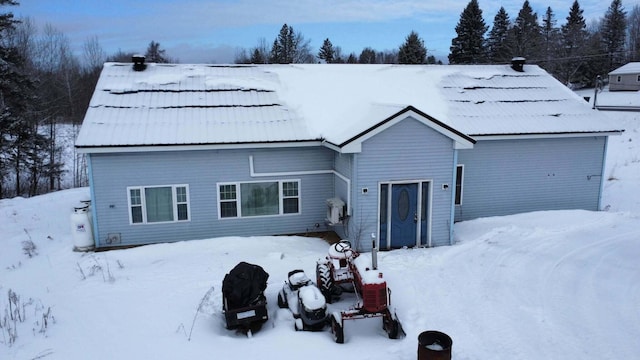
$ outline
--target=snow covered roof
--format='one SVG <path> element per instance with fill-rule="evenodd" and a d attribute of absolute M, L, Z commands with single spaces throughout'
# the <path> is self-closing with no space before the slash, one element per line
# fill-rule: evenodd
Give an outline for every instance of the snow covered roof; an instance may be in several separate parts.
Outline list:
<path fill-rule="evenodd" d="M 614 75 L 633 74 L 640 74 L 640 62 L 630 62 L 610 72 L 609 75 Z"/>
<path fill-rule="evenodd" d="M 525 65 L 524 72 L 515 71 L 508 65 L 424 65 L 364 65 L 346 64 L 236 65 L 148 64 L 144 71 L 134 71 L 130 63 L 107 63 L 104 67 L 75 145 L 88 152 L 101 148 L 202 145 L 259 144 L 324 141 L 340 146 L 409 108 L 415 109 L 453 132 L 471 137 L 555 134 L 586 134 L 616 132 L 620 129 L 588 105 L 585 101 L 537 66 Z"/>

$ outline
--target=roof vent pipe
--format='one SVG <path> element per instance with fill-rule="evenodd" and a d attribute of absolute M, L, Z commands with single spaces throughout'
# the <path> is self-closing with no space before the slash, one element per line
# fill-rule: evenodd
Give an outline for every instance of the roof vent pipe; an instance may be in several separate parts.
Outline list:
<path fill-rule="evenodd" d="M 143 55 L 133 55 L 132 58 L 133 66 L 133 70 L 136 71 L 143 71 L 146 69 L 145 58 Z"/>
<path fill-rule="evenodd" d="M 520 72 L 524 72 L 524 66 L 526 59 L 523 57 L 513 57 L 511 61 L 511 66 L 513 70 Z"/>

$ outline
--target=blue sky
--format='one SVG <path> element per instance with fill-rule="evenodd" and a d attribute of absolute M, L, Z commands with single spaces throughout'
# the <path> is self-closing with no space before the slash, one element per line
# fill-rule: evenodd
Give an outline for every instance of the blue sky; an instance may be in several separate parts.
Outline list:
<path fill-rule="evenodd" d="M 469 0 L 205 0 L 88 0 L 19 0 L 20 6 L 4 6 L 0 11 L 12 11 L 16 17 L 29 17 L 40 27 L 48 23 L 68 36 L 73 50 L 80 51 L 85 40 L 96 36 L 107 55 L 119 51 L 144 53 L 151 40 L 158 42 L 170 57 L 185 63 L 232 62 L 238 48 L 250 48 L 256 46 L 262 37 L 270 46 L 285 22 L 309 40 L 315 55 L 325 38 L 329 38 L 334 45 L 342 48 L 344 55 L 354 51 L 358 55 L 364 47 L 371 47 L 377 50 L 397 49 L 412 30 L 417 32 L 424 41 L 430 55 L 446 60 L 452 39 L 456 36 L 455 27 Z M 515 19 L 524 1 L 507 1 L 479 0 L 486 24 L 490 26 L 500 6 L 504 6 L 511 19 Z M 559 26 L 563 24 L 573 0 L 529 0 L 540 19 L 549 5 L 554 12 Z M 579 2 L 588 23 L 603 16 L 610 4 L 610 0 L 583 0 Z M 639 4 L 640 0 L 623 0 L 622 5 L 628 10 Z"/>

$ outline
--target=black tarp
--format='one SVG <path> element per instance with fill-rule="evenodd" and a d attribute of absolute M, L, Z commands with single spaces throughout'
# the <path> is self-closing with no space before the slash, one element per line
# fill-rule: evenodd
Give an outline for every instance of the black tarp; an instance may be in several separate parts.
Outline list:
<path fill-rule="evenodd" d="M 222 288 L 223 295 L 227 300 L 228 311 L 230 310 L 253 305 L 258 301 L 264 297 L 263 293 L 266 288 L 269 275 L 263 268 L 258 265 L 251 264 L 246 262 L 239 262 L 224 278 Z"/>

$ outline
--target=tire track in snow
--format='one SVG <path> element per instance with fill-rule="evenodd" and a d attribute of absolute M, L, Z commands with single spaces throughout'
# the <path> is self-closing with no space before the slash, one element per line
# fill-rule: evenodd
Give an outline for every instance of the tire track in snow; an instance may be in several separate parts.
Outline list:
<path fill-rule="evenodd" d="M 615 285 L 620 283 L 631 284 L 640 277 L 640 267 L 635 264 L 640 253 L 631 256 L 618 253 L 630 247 L 620 246 L 624 243 L 635 242 L 640 236 L 640 230 L 631 230 L 575 248 L 561 256 L 546 272 L 541 293 L 547 294 L 542 299 L 542 315 L 548 331 L 558 333 L 559 337 L 558 342 L 572 347 L 571 353 L 582 352 L 586 358 L 594 356 L 591 352 L 596 349 L 598 354 L 606 353 L 608 358 L 620 357 L 619 350 L 628 347 L 627 329 L 635 329 L 636 335 L 640 321 L 640 311 L 638 307 L 640 300 L 640 289 L 637 285 L 629 289 L 616 289 Z M 640 345 L 634 354 L 630 353 L 622 358 L 633 358 L 640 350 Z M 593 348 L 584 349 L 585 338 L 587 343 L 594 344 Z M 628 280 L 619 282 L 619 276 L 626 276 Z M 617 266 L 613 266 L 607 261 L 617 261 Z M 601 311 L 602 306 L 611 310 L 607 312 Z M 574 329 L 583 329 L 578 335 Z M 605 269 L 614 270 L 603 274 Z M 581 270 L 581 276 L 574 275 Z M 576 264 L 581 265 L 579 270 Z"/>

